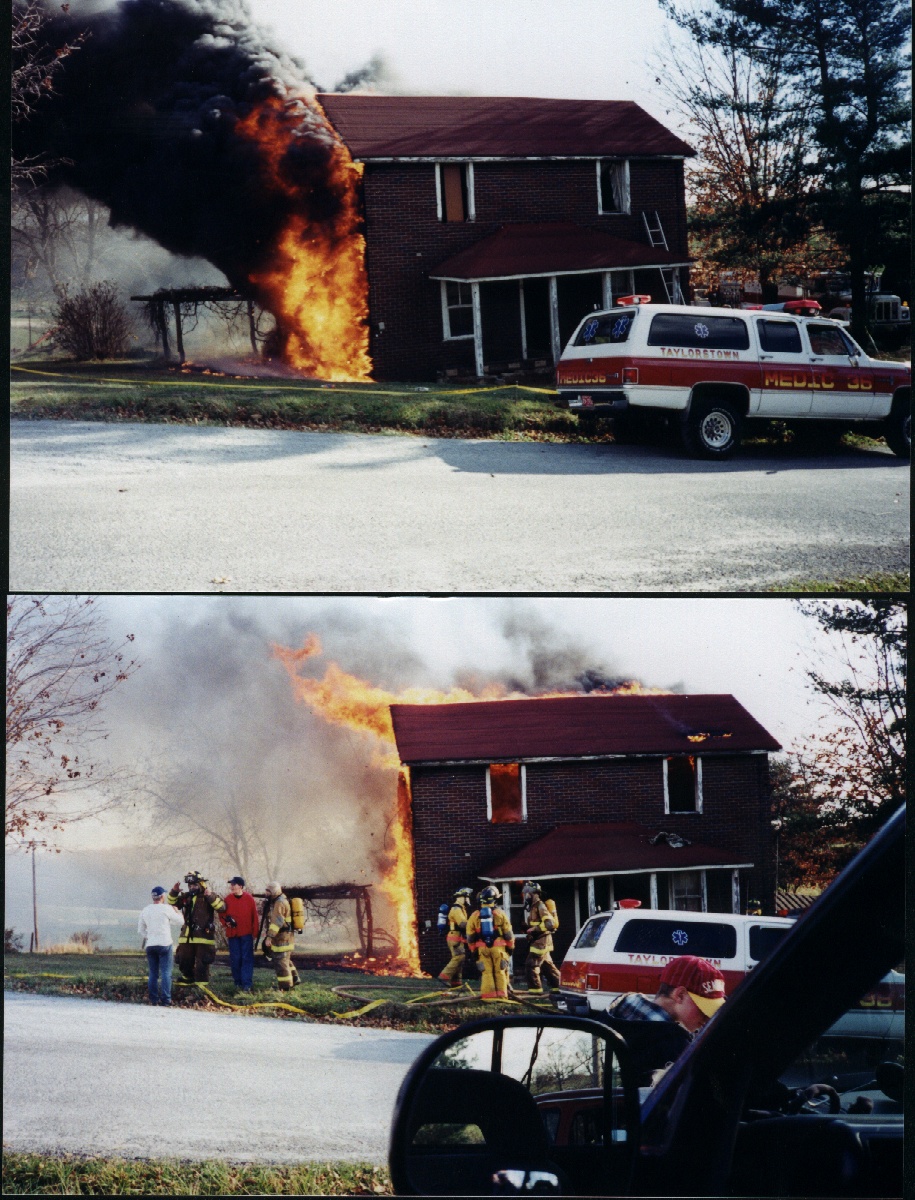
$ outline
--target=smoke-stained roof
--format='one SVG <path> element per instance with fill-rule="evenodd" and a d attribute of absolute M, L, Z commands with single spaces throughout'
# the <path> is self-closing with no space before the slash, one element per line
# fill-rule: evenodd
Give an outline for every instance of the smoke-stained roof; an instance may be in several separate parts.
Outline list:
<path fill-rule="evenodd" d="M 569 273 L 624 268 L 631 269 L 676 265 L 689 265 L 690 260 L 666 250 L 566 222 L 542 222 L 523 224 L 508 224 L 451 257 L 429 273 L 432 279 L 474 280 Z"/>
<path fill-rule="evenodd" d="M 412 157 L 523 157 L 693 156 L 692 148 L 634 102 L 502 97 L 382 96 L 367 94 L 321 94 L 318 98 L 330 120 L 356 159 Z"/>
<path fill-rule="evenodd" d="M 750 867 L 754 866 L 731 851 L 724 851 L 696 842 L 690 842 L 676 849 L 662 839 L 652 844 L 657 831 L 628 822 L 604 822 L 561 825 L 482 871 L 478 877 L 488 880 L 537 879 L 591 876 L 612 873 L 679 870 L 706 867 Z"/>
<path fill-rule="evenodd" d="M 730 695 L 597 695 L 434 705 L 391 705 L 391 712 L 398 751 L 403 763 L 467 761 L 515 761 L 525 759 L 637 754 L 698 754 L 780 750 L 780 744 Z"/>

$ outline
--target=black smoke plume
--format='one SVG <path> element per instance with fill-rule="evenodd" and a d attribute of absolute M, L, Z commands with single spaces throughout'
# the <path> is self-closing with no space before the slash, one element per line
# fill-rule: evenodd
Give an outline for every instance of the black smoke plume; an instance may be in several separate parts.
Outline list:
<path fill-rule="evenodd" d="M 335 142 L 315 106 L 289 96 L 314 94 L 303 64 L 266 45 L 242 0 L 123 0 L 101 11 L 78 6 L 45 22 L 40 35 L 47 47 L 63 46 L 87 35 L 54 79 L 54 87 L 14 129 L 14 152 L 20 159 L 38 155 L 55 163 L 47 183 L 72 186 L 109 207 L 113 226 L 128 226 L 151 237 L 175 255 L 204 257 L 220 269 L 234 287 L 250 291 L 249 274 L 264 267 L 273 242 L 293 208 L 311 224 L 334 218 L 341 206 L 341 193 L 327 170 Z M 292 134 L 279 165 L 281 187 L 272 179 L 259 146 L 236 126 L 271 96 L 276 99 L 279 122 Z"/>

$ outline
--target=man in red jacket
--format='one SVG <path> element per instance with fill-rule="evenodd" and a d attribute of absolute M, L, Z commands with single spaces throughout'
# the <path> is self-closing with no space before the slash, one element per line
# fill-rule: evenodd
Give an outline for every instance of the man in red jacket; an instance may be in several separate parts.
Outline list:
<path fill-rule="evenodd" d="M 252 987 L 254 960 L 254 940 L 258 932 L 259 920 L 255 899 L 245 888 L 245 880 L 238 875 L 229 880 L 230 894 L 225 897 L 225 912 L 218 915 L 226 931 L 232 976 L 237 988 L 249 993 Z"/>

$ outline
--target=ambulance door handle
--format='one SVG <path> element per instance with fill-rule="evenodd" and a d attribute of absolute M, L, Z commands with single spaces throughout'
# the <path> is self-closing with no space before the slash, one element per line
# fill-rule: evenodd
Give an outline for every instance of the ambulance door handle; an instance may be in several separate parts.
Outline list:
<path fill-rule="evenodd" d="M 814 362 L 819 362 L 824 361 L 822 357 L 811 356 L 809 360 L 809 361 Z"/>
<path fill-rule="evenodd" d="M 768 354 L 761 354 L 760 357 L 763 360 L 770 360 L 774 359 L 774 355 Z"/>

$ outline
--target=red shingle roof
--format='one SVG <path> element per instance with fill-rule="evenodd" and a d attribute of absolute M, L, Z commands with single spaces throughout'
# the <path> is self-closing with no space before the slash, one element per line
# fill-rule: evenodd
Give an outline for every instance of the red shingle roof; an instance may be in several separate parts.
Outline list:
<path fill-rule="evenodd" d="M 321 94 L 318 98 L 329 119 L 356 159 L 411 157 L 518 157 L 693 156 L 692 148 L 633 102 L 491 97 L 382 96 L 367 94 Z"/>
<path fill-rule="evenodd" d="M 398 750 L 403 763 L 455 761 L 515 761 L 523 759 L 601 755 L 776 751 L 780 744 L 730 695 L 599 695 L 435 705 L 391 705 L 391 712 Z"/>
<path fill-rule="evenodd" d="M 559 222 L 522 224 L 508 224 L 442 263 L 429 274 L 432 279 L 472 280 L 557 274 L 625 268 L 629 269 L 675 265 L 688 265 L 690 260 L 666 250 L 569 223 Z"/>
<path fill-rule="evenodd" d="M 733 854 L 695 842 L 675 850 L 663 839 L 653 846 L 650 840 L 661 830 L 644 828 L 633 823 L 604 822 L 561 825 L 482 871 L 479 878 L 490 880 L 538 879 L 649 871 L 682 870 L 706 867 L 748 867 L 754 865 Z"/>

